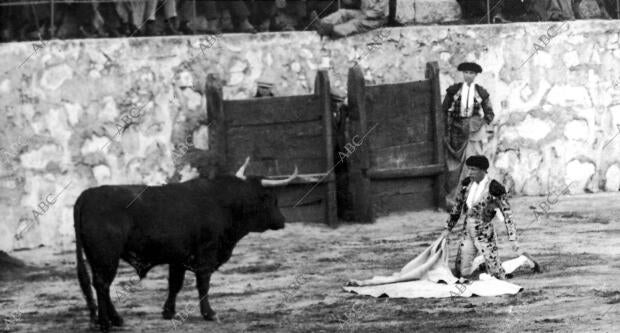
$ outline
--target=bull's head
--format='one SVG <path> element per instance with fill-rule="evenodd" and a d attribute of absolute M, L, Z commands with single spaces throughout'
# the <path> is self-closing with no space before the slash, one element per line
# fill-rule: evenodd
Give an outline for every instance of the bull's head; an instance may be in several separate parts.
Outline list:
<path fill-rule="evenodd" d="M 257 190 L 259 204 L 255 214 L 258 229 L 269 229 L 276 230 L 284 228 L 285 219 L 278 206 L 277 196 L 272 187 L 284 186 L 292 182 L 294 179 L 299 178 L 297 165 L 295 167 L 293 174 L 285 179 L 278 180 L 259 178 L 260 182 L 260 186 Z M 247 157 L 244 163 L 236 173 L 235 176 L 243 180 L 249 181 L 245 175 L 245 171 L 248 165 L 251 157 Z M 263 230 L 255 230 L 259 232 Z"/>

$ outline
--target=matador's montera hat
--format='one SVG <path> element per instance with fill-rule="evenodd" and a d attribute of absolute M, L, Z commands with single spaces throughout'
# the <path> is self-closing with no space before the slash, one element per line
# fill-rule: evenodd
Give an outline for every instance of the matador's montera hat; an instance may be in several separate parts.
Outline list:
<path fill-rule="evenodd" d="M 469 166 L 476 167 L 481 169 L 485 171 L 489 168 L 489 161 L 485 156 L 481 155 L 473 155 L 466 159 L 465 165 Z"/>
<path fill-rule="evenodd" d="M 458 71 L 469 71 L 474 72 L 478 74 L 482 72 L 482 67 L 476 63 L 470 62 L 464 62 L 460 64 L 459 65 L 457 68 Z"/>

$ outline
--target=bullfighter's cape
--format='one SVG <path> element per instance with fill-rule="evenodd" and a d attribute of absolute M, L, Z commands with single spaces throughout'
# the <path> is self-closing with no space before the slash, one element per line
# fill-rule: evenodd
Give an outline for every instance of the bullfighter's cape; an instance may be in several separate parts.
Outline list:
<path fill-rule="evenodd" d="M 470 281 L 456 278 L 451 272 L 448 266 L 447 239 L 441 237 L 414 259 L 405 265 L 399 272 L 395 272 L 390 276 L 376 276 L 371 279 L 359 281 L 351 279 L 344 288 L 345 291 L 376 297 L 384 295 L 393 298 L 438 298 L 459 296 L 464 297 L 469 297 L 473 295 L 484 296 L 494 296 L 506 294 L 516 294 L 524 289 L 520 286 L 497 279 L 487 274 L 480 274 L 480 280 Z M 514 271 L 519 265 L 509 260 L 501 265 L 509 272 Z"/>

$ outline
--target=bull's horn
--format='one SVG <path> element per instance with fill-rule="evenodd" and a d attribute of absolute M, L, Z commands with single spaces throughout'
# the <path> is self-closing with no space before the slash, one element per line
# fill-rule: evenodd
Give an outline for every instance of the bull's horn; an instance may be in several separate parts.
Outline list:
<path fill-rule="evenodd" d="M 262 185 L 268 187 L 277 186 L 281 186 L 286 185 L 296 178 L 298 177 L 298 169 L 296 165 L 293 174 L 289 177 L 285 179 L 281 180 L 274 180 L 262 179 L 261 182 Z"/>
<path fill-rule="evenodd" d="M 250 157 L 248 156 L 243 164 L 236 173 L 235 176 L 241 179 L 246 180 L 245 174 L 245 170 L 247 167 L 249 163 L 250 159 Z"/>
<path fill-rule="evenodd" d="M 323 178 L 324 177 L 316 176 L 298 176 L 298 178 L 299 178 L 306 181 L 311 182 L 320 182 Z"/>

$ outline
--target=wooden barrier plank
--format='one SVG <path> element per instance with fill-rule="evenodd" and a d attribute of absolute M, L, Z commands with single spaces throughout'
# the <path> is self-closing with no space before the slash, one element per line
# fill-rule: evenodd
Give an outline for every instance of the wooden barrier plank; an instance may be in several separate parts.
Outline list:
<path fill-rule="evenodd" d="M 429 134 L 432 124 L 430 115 L 419 115 L 406 118 L 402 117 L 384 121 L 370 121 L 367 125 L 371 128 L 378 125 L 376 134 L 372 132 L 368 135 L 372 135 L 371 146 L 372 150 L 379 148 L 392 146 L 406 143 L 435 141 Z"/>
<path fill-rule="evenodd" d="M 433 125 L 431 107 L 430 81 L 418 81 L 415 85 L 408 83 L 391 84 L 380 86 L 374 86 L 374 95 L 366 99 L 370 102 L 367 108 L 369 127 L 379 124 L 381 130 L 372 141 L 371 151 L 383 147 L 406 143 L 426 141 L 435 141 L 431 129 Z M 411 89 L 415 86 L 424 86 L 423 90 L 416 92 Z"/>
<path fill-rule="evenodd" d="M 304 206 L 293 208 L 281 207 L 280 210 L 285 218 L 285 221 L 289 223 L 292 222 L 304 222 L 319 223 L 324 222 L 324 213 L 326 209 L 324 203 L 310 206 Z"/>
<path fill-rule="evenodd" d="M 314 121 L 310 122 L 293 122 L 285 124 L 272 124 L 268 126 L 255 127 L 253 126 L 228 126 L 229 136 L 248 136 L 255 138 L 259 136 L 263 139 L 272 141 L 285 139 L 297 139 L 307 137 L 312 137 L 323 136 L 322 121 Z M 270 137 L 276 135 L 280 137 Z M 286 135 L 286 137 L 282 137 L 282 135 Z"/>
<path fill-rule="evenodd" d="M 237 170 L 249 155 L 251 162 L 246 170 L 246 175 L 273 176 L 289 175 L 297 165 L 301 176 L 314 175 L 314 179 L 297 178 L 286 186 L 275 188 L 284 215 L 289 220 L 325 222 L 331 224 L 336 222 L 335 176 L 330 171 L 333 166 L 332 127 L 332 114 L 330 108 L 330 92 L 327 72 L 320 71 L 315 82 L 315 93 L 310 95 L 222 101 L 222 86 L 209 85 L 209 114 L 214 113 L 213 118 L 217 123 L 216 147 L 222 151 L 229 172 Z"/>
<path fill-rule="evenodd" d="M 433 122 L 434 146 L 435 150 L 433 155 L 435 164 L 442 165 L 446 171 L 447 167 L 445 163 L 444 146 L 444 116 L 442 111 L 440 86 L 439 77 L 439 68 L 437 62 L 431 62 L 427 64 L 425 75 L 427 79 L 431 81 L 432 93 L 432 104 Z M 436 207 L 444 207 L 445 205 L 444 195 L 445 171 L 437 176 L 435 180 L 434 199 Z"/>
<path fill-rule="evenodd" d="M 314 184 L 291 184 L 277 189 L 279 207 L 285 207 L 304 206 L 325 200 L 324 195 L 326 184 L 319 184 L 315 186 Z"/>
<path fill-rule="evenodd" d="M 207 115 L 210 126 L 208 133 L 208 144 L 212 153 L 217 161 L 216 163 L 220 165 L 223 170 L 213 170 L 221 173 L 229 168 L 227 156 L 227 136 L 226 115 L 223 107 L 222 86 L 222 82 L 216 75 L 208 74 L 205 89 L 207 101 Z M 216 175 L 212 172 L 208 177 L 212 178 Z"/>
<path fill-rule="evenodd" d="M 433 156 L 433 144 L 428 142 L 419 142 L 417 143 L 405 144 L 382 148 L 377 148 L 373 149 L 371 164 L 372 168 L 383 169 L 400 168 L 404 168 L 434 163 Z"/>
<path fill-rule="evenodd" d="M 379 179 L 389 179 L 406 178 L 410 178 L 426 176 L 436 176 L 444 171 L 444 165 L 434 164 L 432 165 L 427 165 L 415 167 L 406 168 L 390 169 L 371 169 L 367 172 L 371 180 Z"/>
<path fill-rule="evenodd" d="M 348 178 L 353 208 L 353 217 L 356 221 L 365 222 L 370 222 L 374 221 L 374 214 L 370 194 L 370 179 L 366 176 L 366 172 L 370 166 L 370 137 L 366 137 L 365 143 L 356 148 L 356 152 L 350 156 L 350 166 Z M 364 76 L 359 65 L 356 65 L 348 70 L 348 100 L 351 124 L 352 126 L 350 136 L 352 139 L 356 134 L 361 138 L 367 134 L 367 128 L 366 97 Z"/>
<path fill-rule="evenodd" d="M 331 99 L 329 77 L 328 79 L 327 71 L 318 71 L 315 81 L 315 92 L 320 98 L 320 102 L 319 104 L 323 113 L 324 145 L 325 161 L 324 170 L 331 169 L 334 164 L 333 147 L 334 147 L 332 139 L 333 114 L 331 108 Z M 325 220 L 329 225 L 333 225 L 337 222 L 336 189 L 334 181 L 330 181 L 325 186 Z M 335 179 L 333 173 L 330 179 Z"/>
<path fill-rule="evenodd" d="M 224 106 L 227 111 L 227 119 L 229 122 L 229 126 L 254 126 L 258 125 L 269 126 L 273 124 L 281 123 L 300 122 L 322 120 L 323 116 L 320 104 L 320 97 L 317 95 L 302 95 L 300 96 L 277 97 L 267 98 L 257 98 L 245 100 L 234 100 L 224 101 Z"/>
<path fill-rule="evenodd" d="M 445 163 L 438 149 L 443 141 L 443 134 L 439 135 L 437 129 L 442 120 L 438 111 L 439 76 L 437 66 L 429 63 L 425 79 L 421 81 L 365 86 L 362 73 L 357 66 L 349 70 L 349 104 L 353 130 L 350 137 L 355 135 L 364 136 L 367 128 L 376 128 L 375 132 L 367 136 L 363 143 L 351 157 L 351 169 L 348 175 L 349 186 L 354 190 L 352 194 L 356 215 L 362 210 L 361 203 L 372 203 L 371 207 L 384 210 L 407 210 L 432 207 L 437 205 L 439 182 Z M 354 158 L 358 152 L 362 152 L 361 166 L 357 166 Z M 406 203 L 409 200 L 416 200 L 415 204 Z M 370 191 L 370 198 L 363 190 Z"/>
<path fill-rule="evenodd" d="M 269 157 L 276 159 L 319 158 L 325 158 L 322 148 L 324 138 L 318 135 L 298 136 L 295 135 L 295 126 L 289 127 L 291 128 L 278 130 L 270 130 L 263 134 L 255 129 L 241 128 L 230 129 L 228 132 L 228 147 L 235 147 L 235 152 L 232 156 L 249 154 L 254 156 Z M 323 171 L 323 168 L 315 171 Z"/>
<path fill-rule="evenodd" d="M 434 207 L 433 191 L 427 191 L 429 192 L 413 193 L 401 194 L 390 196 L 373 196 L 374 208 L 378 213 L 378 216 L 384 216 L 390 213 L 395 212 L 413 211 L 426 209 Z M 412 224 L 416 222 L 413 220 Z"/>
<path fill-rule="evenodd" d="M 418 177 L 404 179 L 400 178 L 382 179 L 373 179 L 371 189 L 373 196 L 389 196 L 413 193 L 432 193 L 433 189 L 433 176 L 416 176 Z"/>

